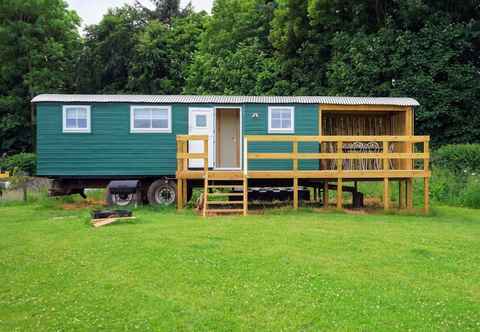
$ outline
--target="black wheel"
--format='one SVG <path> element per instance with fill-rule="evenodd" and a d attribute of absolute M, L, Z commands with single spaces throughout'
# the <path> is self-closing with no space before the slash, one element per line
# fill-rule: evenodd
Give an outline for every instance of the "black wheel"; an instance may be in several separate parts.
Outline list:
<path fill-rule="evenodd" d="M 122 207 L 135 203 L 135 198 L 136 194 L 133 193 L 129 194 L 112 194 L 107 188 L 106 198 L 107 204 L 111 206 L 118 206 Z"/>
<path fill-rule="evenodd" d="M 150 185 L 148 189 L 147 196 L 149 204 L 154 205 L 170 205 L 175 203 L 176 199 L 176 184 L 172 181 L 160 180 L 156 180 Z"/>

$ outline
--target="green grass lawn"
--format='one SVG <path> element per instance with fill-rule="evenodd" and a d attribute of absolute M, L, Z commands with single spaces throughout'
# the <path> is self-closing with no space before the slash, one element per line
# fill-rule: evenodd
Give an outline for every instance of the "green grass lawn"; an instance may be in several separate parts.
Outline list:
<path fill-rule="evenodd" d="M 188 211 L 177 213 L 173 210 L 138 209 L 137 220 L 94 229 L 88 224 L 89 209 L 64 210 L 59 203 L 41 201 L 26 204 L 12 203 L 0 205 L 0 331 L 23 330 L 37 331 L 72 330 L 108 331 L 117 330 L 378 330 L 480 330 L 480 211 L 436 206 L 431 216 L 383 215 L 360 215 L 281 210 L 245 217 L 217 217 L 204 219 Z"/>

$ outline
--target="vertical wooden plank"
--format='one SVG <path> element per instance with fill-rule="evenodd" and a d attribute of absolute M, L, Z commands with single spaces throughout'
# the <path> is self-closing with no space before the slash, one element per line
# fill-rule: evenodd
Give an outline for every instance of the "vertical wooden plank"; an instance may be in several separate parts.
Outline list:
<path fill-rule="evenodd" d="M 183 183 L 183 179 L 177 179 L 177 208 L 178 210 L 183 209 L 183 189 L 182 185 Z"/>
<path fill-rule="evenodd" d="M 188 158 L 184 158 L 183 160 L 182 158 L 182 170 L 186 171 L 187 169 L 188 171 Z M 182 141 L 182 152 L 184 153 L 188 153 L 188 141 Z"/>
<path fill-rule="evenodd" d="M 296 177 L 294 177 L 293 182 L 293 207 L 295 210 L 298 209 L 298 178 Z"/>
<path fill-rule="evenodd" d="M 343 205 L 343 180 L 342 178 L 338 178 L 337 183 L 337 199 L 336 206 L 337 204 L 337 209 L 342 209 Z"/>
<path fill-rule="evenodd" d="M 318 135 L 321 136 L 323 135 L 322 120 L 322 114 L 321 105 L 319 105 L 318 116 Z"/>
<path fill-rule="evenodd" d="M 399 209 L 403 209 L 405 206 L 405 187 L 404 185 L 405 183 L 403 179 L 400 179 L 399 182 Z"/>
<path fill-rule="evenodd" d="M 389 160 L 388 156 L 389 150 L 389 143 L 388 141 L 384 141 L 383 144 L 383 149 L 382 153 L 383 157 L 383 170 L 386 171 L 389 169 Z"/>
<path fill-rule="evenodd" d="M 324 208 L 328 208 L 329 202 L 328 181 L 325 181 L 323 187 L 323 204 Z"/>
<path fill-rule="evenodd" d="M 338 173 L 342 173 L 343 163 L 343 156 L 342 156 L 338 159 L 337 160 L 337 169 Z M 341 155 L 343 155 L 343 141 L 338 141 L 337 144 L 337 153 Z"/>
<path fill-rule="evenodd" d="M 183 192 L 182 185 L 183 179 L 177 177 L 177 209 L 179 210 L 183 208 L 183 197 L 182 199 Z M 177 160 L 177 172 L 182 171 L 183 163 L 183 158 L 178 159 L 180 158 L 177 157 L 176 162 Z M 181 153 L 182 151 L 183 143 L 184 142 L 176 140 L 177 146 L 177 153 Z"/>
<path fill-rule="evenodd" d="M 406 199 L 407 209 L 413 209 L 413 178 L 408 178 L 406 181 Z"/>
<path fill-rule="evenodd" d="M 405 117 L 405 135 L 408 136 L 412 136 L 413 134 L 413 109 L 412 107 L 408 107 L 406 108 Z M 405 152 L 410 153 L 414 152 L 413 151 L 413 143 L 409 142 L 406 142 L 405 145 L 406 145 Z M 412 159 L 406 159 L 405 162 L 405 169 L 410 170 L 412 169 L 413 162 Z"/>
<path fill-rule="evenodd" d="M 424 213 L 427 214 L 429 213 L 429 177 L 424 177 Z"/>
<path fill-rule="evenodd" d="M 247 176 L 244 176 L 243 179 L 243 214 L 245 217 L 248 213 L 248 180 Z"/>
<path fill-rule="evenodd" d="M 248 137 L 246 136 L 244 137 L 243 152 L 244 176 L 246 176 L 248 179 Z"/>
<path fill-rule="evenodd" d="M 384 179 L 384 191 L 383 196 L 384 210 L 387 211 L 388 211 L 390 207 L 390 203 L 389 184 L 389 179 L 390 178 L 386 177 Z"/>
<path fill-rule="evenodd" d="M 425 158 L 424 161 L 424 171 L 425 175 L 424 180 L 424 210 L 425 214 L 429 214 L 429 179 L 428 175 L 429 167 L 429 158 Z M 429 151 L 429 141 L 425 141 L 424 144 L 424 153 L 428 153 Z"/>
<path fill-rule="evenodd" d="M 424 158 L 424 169 L 425 175 L 426 177 L 429 170 L 429 158 Z M 428 153 L 429 151 L 429 141 L 425 141 L 424 144 L 424 153 Z"/>
<path fill-rule="evenodd" d="M 208 203 L 207 205 L 208 197 L 208 159 L 209 161 L 208 154 L 209 149 L 208 142 L 208 136 L 204 141 L 204 153 L 206 153 L 205 157 L 204 158 L 204 193 L 203 212 L 203 216 L 205 217 L 207 213 Z"/>
<path fill-rule="evenodd" d="M 204 151 L 205 155 L 204 160 L 204 172 L 206 176 L 208 173 L 209 164 L 208 166 L 209 160 L 209 147 L 208 136 L 205 140 L 204 138 Z"/>
<path fill-rule="evenodd" d="M 297 141 L 293 141 L 292 144 L 292 155 L 294 176 L 296 176 L 296 174 L 298 170 L 298 143 Z"/>

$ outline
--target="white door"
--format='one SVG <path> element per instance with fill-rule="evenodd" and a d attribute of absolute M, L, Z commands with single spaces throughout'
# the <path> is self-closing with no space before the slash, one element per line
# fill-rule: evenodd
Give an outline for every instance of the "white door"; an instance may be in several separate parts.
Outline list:
<path fill-rule="evenodd" d="M 214 112 L 213 108 L 189 108 L 189 135 L 208 135 L 209 139 L 208 143 L 209 167 L 214 168 Z M 204 153 L 203 141 L 189 141 L 189 153 Z M 204 168 L 204 163 L 202 159 L 190 159 L 189 164 L 189 168 Z"/>

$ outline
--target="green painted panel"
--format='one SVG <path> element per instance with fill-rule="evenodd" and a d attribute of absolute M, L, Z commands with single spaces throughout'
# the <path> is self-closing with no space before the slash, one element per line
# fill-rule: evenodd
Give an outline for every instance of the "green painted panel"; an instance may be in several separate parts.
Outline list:
<path fill-rule="evenodd" d="M 130 104 L 122 103 L 91 103 L 91 133 L 62 133 L 62 103 L 39 103 L 37 107 L 37 151 L 38 157 L 37 174 L 45 176 L 109 176 L 174 175 L 176 168 L 176 134 L 188 134 L 188 107 L 213 107 L 222 105 L 194 105 L 178 104 L 172 105 L 173 128 L 172 133 L 130 133 Z M 268 134 L 267 127 L 268 104 L 249 104 L 243 106 L 243 134 Z M 295 135 L 318 135 L 318 105 L 295 105 Z M 250 152 L 291 152 L 291 143 L 257 143 L 250 146 Z M 291 169 L 291 162 L 283 160 L 254 161 L 249 164 L 250 169 L 259 169 L 272 170 Z M 318 152 L 318 144 L 310 143 L 301 143 L 299 147 L 300 152 Z M 301 161 L 299 165 L 300 169 L 318 169 L 318 161 Z M 254 112 L 259 117 L 253 117 Z"/>
<path fill-rule="evenodd" d="M 243 129 L 244 135 L 268 135 L 268 105 L 264 104 L 249 104 L 244 107 Z M 300 105 L 284 105 L 286 106 L 295 106 L 295 122 L 294 135 L 318 135 L 318 105 L 308 104 L 302 104 Z M 249 152 L 262 152 L 266 153 L 283 152 L 292 152 L 292 144 L 284 142 L 253 142 L 249 144 Z M 253 160 L 249 162 L 249 170 L 288 170 L 292 169 L 292 162 L 287 160 Z M 299 144 L 299 152 L 319 152 L 319 143 L 305 142 Z M 299 170 L 310 170 L 319 169 L 319 162 L 314 160 L 303 160 L 299 162 Z"/>
<path fill-rule="evenodd" d="M 62 104 L 51 103 L 37 105 L 37 151 L 38 157 L 37 174 L 47 176 L 94 176 L 149 175 L 165 175 L 174 174 L 176 169 L 176 134 L 187 134 L 187 105 L 172 105 L 172 116 L 173 120 L 172 133 L 130 133 L 130 104 L 114 103 L 102 104 L 104 103 L 91 104 L 91 133 L 62 133 Z"/>

